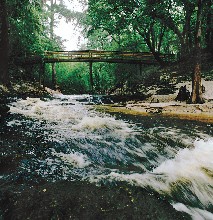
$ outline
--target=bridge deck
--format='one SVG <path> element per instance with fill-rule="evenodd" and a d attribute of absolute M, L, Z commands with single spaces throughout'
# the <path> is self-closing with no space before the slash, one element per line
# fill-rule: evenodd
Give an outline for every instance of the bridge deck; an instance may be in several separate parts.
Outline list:
<path fill-rule="evenodd" d="M 44 62 L 46 63 L 61 62 L 99 62 L 120 63 L 143 63 L 152 64 L 157 63 L 152 53 L 146 52 L 131 52 L 111 51 L 107 51 L 87 50 L 81 51 L 46 51 L 44 54 Z M 172 57 L 170 56 L 172 55 L 161 55 L 162 60 L 166 61 L 170 61 Z"/>
<path fill-rule="evenodd" d="M 156 64 L 157 62 L 151 52 L 129 52 L 113 51 L 109 51 L 87 50 L 82 50 L 80 51 L 45 51 L 43 55 L 41 56 L 36 55 L 26 56 L 24 62 L 27 63 L 39 63 L 43 61 L 45 63 L 67 62 L 98 62 L 119 63 L 128 63 L 149 64 Z M 168 62 L 173 61 L 174 59 L 174 55 L 168 54 L 164 54 L 160 55 L 163 61 Z"/>
<path fill-rule="evenodd" d="M 45 63 L 69 62 L 90 62 L 89 68 L 90 80 L 91 91 L 93 91 L 93 82 L 92 63 L 95 62 L 121 63 L 143 64 L 147 64 L 151 65 L 154 64 L 158 64 L 154 57 L 152 53 L 148 52 L 132 52 L 110 51 L 84 50 L 80 51 L 45 51 L 43 55 L 35 55 L 37 54 L 26 55 L 23 57 L 16 58 L 16 62 L 19 64 L 40 64 L 39 79 L 40 86 L 43 76 L 43 85 L 44 83 L 45 67 Z M 175 55 L 169 54 L 161 54 L 160 56 L 164 62 L 170 62 L 175 60 Z M 54 79 L 53 81 L 53 87 L 57 87 Z M 55 73 L 54 68 L 53 67 L 52 77 Z M 141 64 L 140 66 L 140 73 L 141 71 Z"/>

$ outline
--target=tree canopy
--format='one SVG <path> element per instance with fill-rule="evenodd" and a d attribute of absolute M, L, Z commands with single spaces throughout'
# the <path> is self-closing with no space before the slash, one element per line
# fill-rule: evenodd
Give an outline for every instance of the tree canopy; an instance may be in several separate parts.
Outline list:
<path fill-rule="evenodd" d="M 128 33 L 132 36 L 138 34 L 141 38 L 141 44 L 145 43 L 151 52 L 162 52 L 179 53 L 183 57 L 193 50 L 194 42 L 195 44 L 196 28 L 196 16 L 198 8 L 198 4 L 196 1 L 186 0 L 178 0 L 170 1 L 166 0 L 162 1 L 156 0 L 136 0 L 124 1 L 119 0 L 115 2 L 110 0 L 88 0 L 88 11 L 86 23 L 89 26 L 88 35 L 91 35 L 95 30 L 106 31 L 109 36 L 116 36 L 115 41 Z M 202 0 L 202 29 L 204 30 L 202 36 L 202 47 L 209 47 L 212 41 L 212 29 L 209 27 L 212 26 L 212 0 Z"/>

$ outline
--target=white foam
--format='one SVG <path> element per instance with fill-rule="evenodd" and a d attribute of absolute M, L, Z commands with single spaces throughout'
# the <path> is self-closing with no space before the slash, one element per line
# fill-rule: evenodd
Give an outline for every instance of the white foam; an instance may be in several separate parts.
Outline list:
<path fill-rule="evenodd" d="M 108 117 L 102 118 L 98 116 L 92 117 L 85 116 L 82 120 L 81 120 L 79 124 L 72 128 L 81 129 L 91 129 L 89 130 L 93 131 L 104 128 L 108 128 L 112 129 L 114 128 L 118 128 L 118 124 L 115 119 L 111 118 L 106 118 Z"/>
<path fill-rule="evenodd" d="M 201 172 L 202 174 L 202 178 L 205 178 L 206 180 L 210 180 L 211 178 L 203 172 L 203 168 L 209 169 L 213 171 L 213 164 L 212 160 L 213 154 L 213 140 L 210 140 L 206 142 L 204 140 L 200 140 L 195 142 L 195 148 L 191 149 L 186 148 L 182 150 L 179 151 L 174 159 L 168 160 L 163 163 L 152 172 L 155 173 L 166 173 L 170 175 L 171 180 L 174 180 L 180 177 L 186 178 L 190 177 L 197 178 L 197 176 L 201 177 Z M 198 171 L 202 171 L 200 172 L 194 172 L 195 170 Z"/>
<path fill-rule="evenodd" d="M 7 126 L 11 127 L 15 125 L 15 126 L 19 126 L 22 125 L 21 121 L 16 120 L 12 120 L 12 121 L 7 122 Z"/>
<path fill-rule="evenodd" d="M 91 181 L 99 182 L 99 180 L 104 179 L 120 181 L 127 181 L 132 184 L 144 187 L 150 187 L 161 194 L 166 195 L 172 196 L 173 191 L 179 189 L 175 187 L 180 187 L 180 184 L 183 184 L 180 192 L 186 201 L 190 201 L 191 197 L 189 191 L 197 198 L 198 198 L 203 207 L 207 207 L 213 203 L 213 160 L 212 162 L 213 154 L 213 139 L 206 141 L 203 140 L 195 141 L 194 148 L 190 149 L 186 149 L 180 150 L 177 154 L 174 159 L 167 160 L 160 165 L 150 173 L 140 174 L 136 173 L 132 174 L 124 174 L 113 172 L 106 176 L 102 175 L 94 177 L 95 178 L 91 177 Z"/>
<path fill-rule="evenodd" d="M 114 119 L 116 118 L 105 116 L 107 115 L 101 116 L 103 117 L 97 115 L 93 116 L 86 116 L 81 119 L 78 124 L 74 125 L 73 125 L 72 129 L 82 131 L 82 130 L 86 130 L 91 133 L 94 132 L 96 132 L 101 133 L 102 131 L 106 132 L 106 131 L 110 132 L 110 131 L 114 134 L 118 135 L 121 134 L 124 136 L 128 135 L 128 134 L 133 130 L 129 127 L 130 126 L 122 121 Z"/>
<path fill-rule="evenodd" d="M 77 113 L 81 112 L 80 116 L 82 114 L 82 110 L 75 106 L 75 108 L 74 109 L 72 105 L 68 106 L 61 105 L 61 104 L 60 100 L 52 100 L 47 102 L 43 101 L 38 98 L 28 98 L 25 100 L 20 100 L 12 104 L 10 108 L 10 112 L 12 113 L 16 113 L 33 118 L 35 118 L 41 120 L 45 120 L 49 122 L 71 121 L 76 119 L 77 118 L 79 114 Z"/>
<path fill-rule="evenodd" d="M 204 210 L 197 208 L 193 208 L 189 206 L 187 206 L 182 203 L 175 203 L 177 204 L 172 204 L 174 208 L 178 211 L 187 213 L 191 216 L 193 220 L 212 220 L 213 218 L 213 214 L 207 211 L 208 210 Z"/>
<path fill-rule="evenodd" d="M 20 100 L 11 104 L 11 113 L 17 114 L 21 114 L 29 118 L 35 119 L 33 123 L 29 121 L 29 130 L 32 130 L 42 128 L 48 131 L 52 131 L 46 133 L 45 137 L 45 141 L 51 141 L 57 143 L 63 143 L 68 141 L 66 140 L 81 140 L 85 143 L 89 140 L 101 142 L 101 144 L 110 146 L 113 144 L 108 142 L 108 140 L 112 140 L 114 139 L 124 143 L 126 138 L 127 138 L 131 135 L 133 130 L 129 124 L 121 120 L 117 120 L 113 117 L 103 113 L 96 112 L 95 110 L 91 110 L 91 106 L 83 105 L 76 100 L 84 98 L 88 99 L 88 95 L 82 96 L 66 96 L 58 94 L 56 99 L 45 101 L 35 98 L 28 98 L 25 100 Z M 84 148 L 90 145 L 88 144 L 82 147 L 80 142 L 78 142 L 78 148 Z M 11 123 L 7 124 L 11 126 L 17 122 L 10 122 Z M 28 123 L 25 118 L 25 124 Z M 91 146 L 89 147 L 95 148 L 95 146 Z M 71 104 L 69 103 L 74 102 Z"/>
<path fill-rule="evenodd" d="M 83 168 L 90 165 L 91 163 L 87 157 L 87 156 L 82 154 L 78 152 L 71 153 L 67 154 L 61 153 L 57 153 L 54 151 L 53 150 L 52 154 L 58 157 L 65 162 L 72 165 L 73 167 L 78 168 Z"/>

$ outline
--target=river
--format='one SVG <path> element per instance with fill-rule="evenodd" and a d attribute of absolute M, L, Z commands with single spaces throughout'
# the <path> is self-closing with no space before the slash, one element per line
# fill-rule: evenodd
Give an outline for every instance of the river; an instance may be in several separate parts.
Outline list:
<path fill-rule="evenodd" d="M 6 122 L 6 128 L 19 130 L 29 137 L 36 136 L 37 142 L 36 146 L 24 149 L 30 159 L 23 159 L 19 166 L 18 172 L 28 174 L 24 176 L 36 175 L 53 182 L 58 180 L 77 181 L 87 181 L 98 185 L 105 184 L 112 184 L 116 182 L 123 182 L 155 192 L 165 197 L 176 210 L 186 212 L 195 220 L 213 219 L 213 124 L 153 116 L 136 116 L 116 114 L 112 115 L 96 111 L 94 105 L 89 105 L 90 96 L 64 95 L 57 95 L 50 99 L 28 98 L 24 100 L 18 99 L 10 103 L 10 112 L 12 116 Z M 42 149 L 39 158 L 37 152 Z"/>

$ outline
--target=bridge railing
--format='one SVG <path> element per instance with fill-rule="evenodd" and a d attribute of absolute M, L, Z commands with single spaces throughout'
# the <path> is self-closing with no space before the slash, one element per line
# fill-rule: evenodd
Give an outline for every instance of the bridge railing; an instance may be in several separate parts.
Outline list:
<path fill-rule="evenodd" d="M 44 54 L 44 58 L 48 60 L 68 61 L 81 60 L 109 60 L 115 59 L 121 60 L 150 61 L 154 62 L 156 60 L 155 59 L 152 53 L 148 52 L 132 52 L 112 51 L 108 51 L 88 50 L 83 50 L 79 51 L 46 51 Z M 168 62 L 174 61 L 176 58 L 174 54 L 161 54 L 160 57 L 161 57 L 163 61 Z"/>
<path fill-rule="evenodd" d="M 44 53 L 44 57 L 47 59 L 66 60 L 75 60 L 82 59 L 80 60 L 93 59 L 116 59 L 135 60 L 155 60 L 153 55 L 151 53 L 147 52 L 131 52 L 111 51 L 101 51 L 91 50 L 88 50 L 84 51 L 47 51 Z"/>
<path fill-rule="evenodd" d="M 124 62 L 135 63 L 144 63 L 151 64 L 157 63 L 152 53 L 148 52 L 131 52 L 113 51 L 109 51 L 87 50 L 82 50 L 80 51 L 45 51 L 43 55 L 38 55 L 34 54 L 30 55 L 28 54 L 25 58 L 25 60 L 29 60 L 29 62 L 39 63 L 40 62 L 73 62 L 121 62 L 126 63 Z M 176 60 L 176 59 L 175 55 L 171 54 L 161 54 L 160 56 L 164 62 L 172 62 Z"/>

